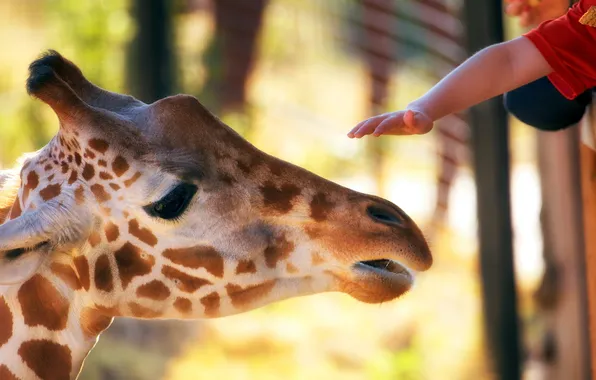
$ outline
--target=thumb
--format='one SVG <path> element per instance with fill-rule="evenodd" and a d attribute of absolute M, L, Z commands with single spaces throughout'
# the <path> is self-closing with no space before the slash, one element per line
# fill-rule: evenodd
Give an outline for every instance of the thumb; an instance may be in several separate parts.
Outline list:
<path fill-rule="evenodd" d="M 419 127 L 419 126 L 421 122 L 420 118 L 419 113 L 412 110 L 407 110 L 404 115 L 403 120 L 405 125 L 412 128 L 414 128 Z"/>
<path fill-rule="evenodd" d="M 412 110 L 407 110 L 403 117 L 404 124 L 408 127 L 415 133 L 425 133 L 429 131 L 429 124 L 432 128 L 432 122 L 426 115 L 421 112 Z"/>

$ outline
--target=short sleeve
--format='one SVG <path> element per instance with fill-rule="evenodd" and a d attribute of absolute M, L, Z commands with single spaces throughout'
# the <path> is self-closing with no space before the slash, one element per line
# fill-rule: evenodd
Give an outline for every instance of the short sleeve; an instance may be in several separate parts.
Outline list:
<path fill-rule="evenodd" d="M 549 79 L 562 95 L 569 99 L 573 99 L 588 89 L 596 86 L 596 26 L 591 26 L 580 23 L 580 19 L 593 7 L 595 7 L 592 11 L 596 12 L 596 0 L 582 0 L 577 3 L 569 10 L 567 14 L 559 18 L 545 22 L 524 35 L 534 44 L 552 68 L 553 72 L 548 77 Z"/>

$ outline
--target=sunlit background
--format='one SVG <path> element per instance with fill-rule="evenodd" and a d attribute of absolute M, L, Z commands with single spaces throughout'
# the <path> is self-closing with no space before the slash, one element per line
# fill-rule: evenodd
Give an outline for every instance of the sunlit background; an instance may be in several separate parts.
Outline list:
<path fill-rule="evenodd" d="M 482 351 L 482 323 L 476 228 L 475 189 L 466 149 L 459 146 L 459 162 L 450 193 L 445 221 L 429 235 L 436 262 L 432 270 L 419 276 L 416 287 L 399 301 L 375 306 L 362 304 L 342 294 L 324 294 L 285 301 L 240 315 L 216 320 L 190 322 L 118 320 L 103 336 L 87 360 L 80 379 L 167 379 L 171 380 L 202 379 L 490 379 Z M 254 61 L 246 86 L 246 102 L 240 107 L 227 109 L 218 103 L 217 86 L 210 83 L 226 59 L 214 53 L 215 23 L 210 0 L 178 0 L 163 16 L 171 21 L 169 91 L 193 94 L 260 149 L 356 190 L 382 195 L 397 204 L 430 231 L 435 213 L 439 172 L 439 136 L 387 138 L 375 145 L 345 137 L 351 126 L 373 113 L 369 105 L 370 80 L 362 54 L 350 44 L 361 33 L 351 20 L 360 15 L 356 0 L 270 0 L 264 11 L 254 53 Z M 137 91 L 130 71 L 143 72 L 142 68 L 127 65 L 138 32 L 137 19 L 129 0 L 0 0 L 0 169 L 13 166 L 20 154 L 42 148 L 57 131 L 58 124 L 50 109 L 28 97 L 24 87 L 28 64 L 47 48 L 55 49 L 78 64 L 91 81 L 111 91 L 129 93 Z M 540 335 L 540 325 L 531 296 L 542 276 L 542 242 L 539 221 L 541 203 L 535 151 L 535 131 L 513 120 L 511 136 L 512 156 L 512 187 L 516 266 L 525 346 L 531 348 Z M 386 103 L 379 112 L 402 108 L 434 84 L 437 77 L 428 74 L 430 56 L 422 49 L 410 48 L 399 63 L 391 66 Z M 401 30 L 415 32 L 415 28 L 402 20 Z M 459 0 L 445 2 L 456 11 L 461 4 Z M 509 25 L 508 36 L 520 33 Z M 416 11 L 405 6 L 400 13 Z"/>

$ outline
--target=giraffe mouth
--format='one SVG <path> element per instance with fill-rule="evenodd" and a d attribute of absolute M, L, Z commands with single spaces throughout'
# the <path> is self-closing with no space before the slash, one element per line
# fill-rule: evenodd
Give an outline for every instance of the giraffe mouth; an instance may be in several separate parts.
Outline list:
<path fill-rule="evenodd" d="M 363 302 L 376 304 L 396 299 L 410 290 L 414 282 L 414 274 L 409 268 L 393 260 L 387 259 L 378 259 L 374 260 L 359 261 L 352 265 L 352 276 L 349 278 L 343 278 L 339 279 L 339 289 L 342 291 Z"/>
<path fill-rule="evenodd" d="M 393 279 L 402 281 L 407 280 L 413 283 L 414 277 L 411 271 L 404 266 L 393 260 L 387 259 L 379 259 L 375 260 L 359 261 L 354 265 L 354 269 L 370 272 L 385 277 L 390 280 Z"/>

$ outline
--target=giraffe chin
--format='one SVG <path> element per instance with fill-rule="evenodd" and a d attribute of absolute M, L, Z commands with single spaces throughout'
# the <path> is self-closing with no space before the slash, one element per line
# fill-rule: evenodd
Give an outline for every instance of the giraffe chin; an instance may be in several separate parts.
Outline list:
<path fill-rule="evenodd" d="M 376 304 L 393 300 L 401 296 L 412 288 L 414 281 L 414 275 L 412 271 L 405 266 L 393 260 L 385 259 L 380 259 L 376 260 L 360 261 L 351 266 L 351 279 L 338 279 L 339 286 L 341 291 L 364 303 Z"/>

